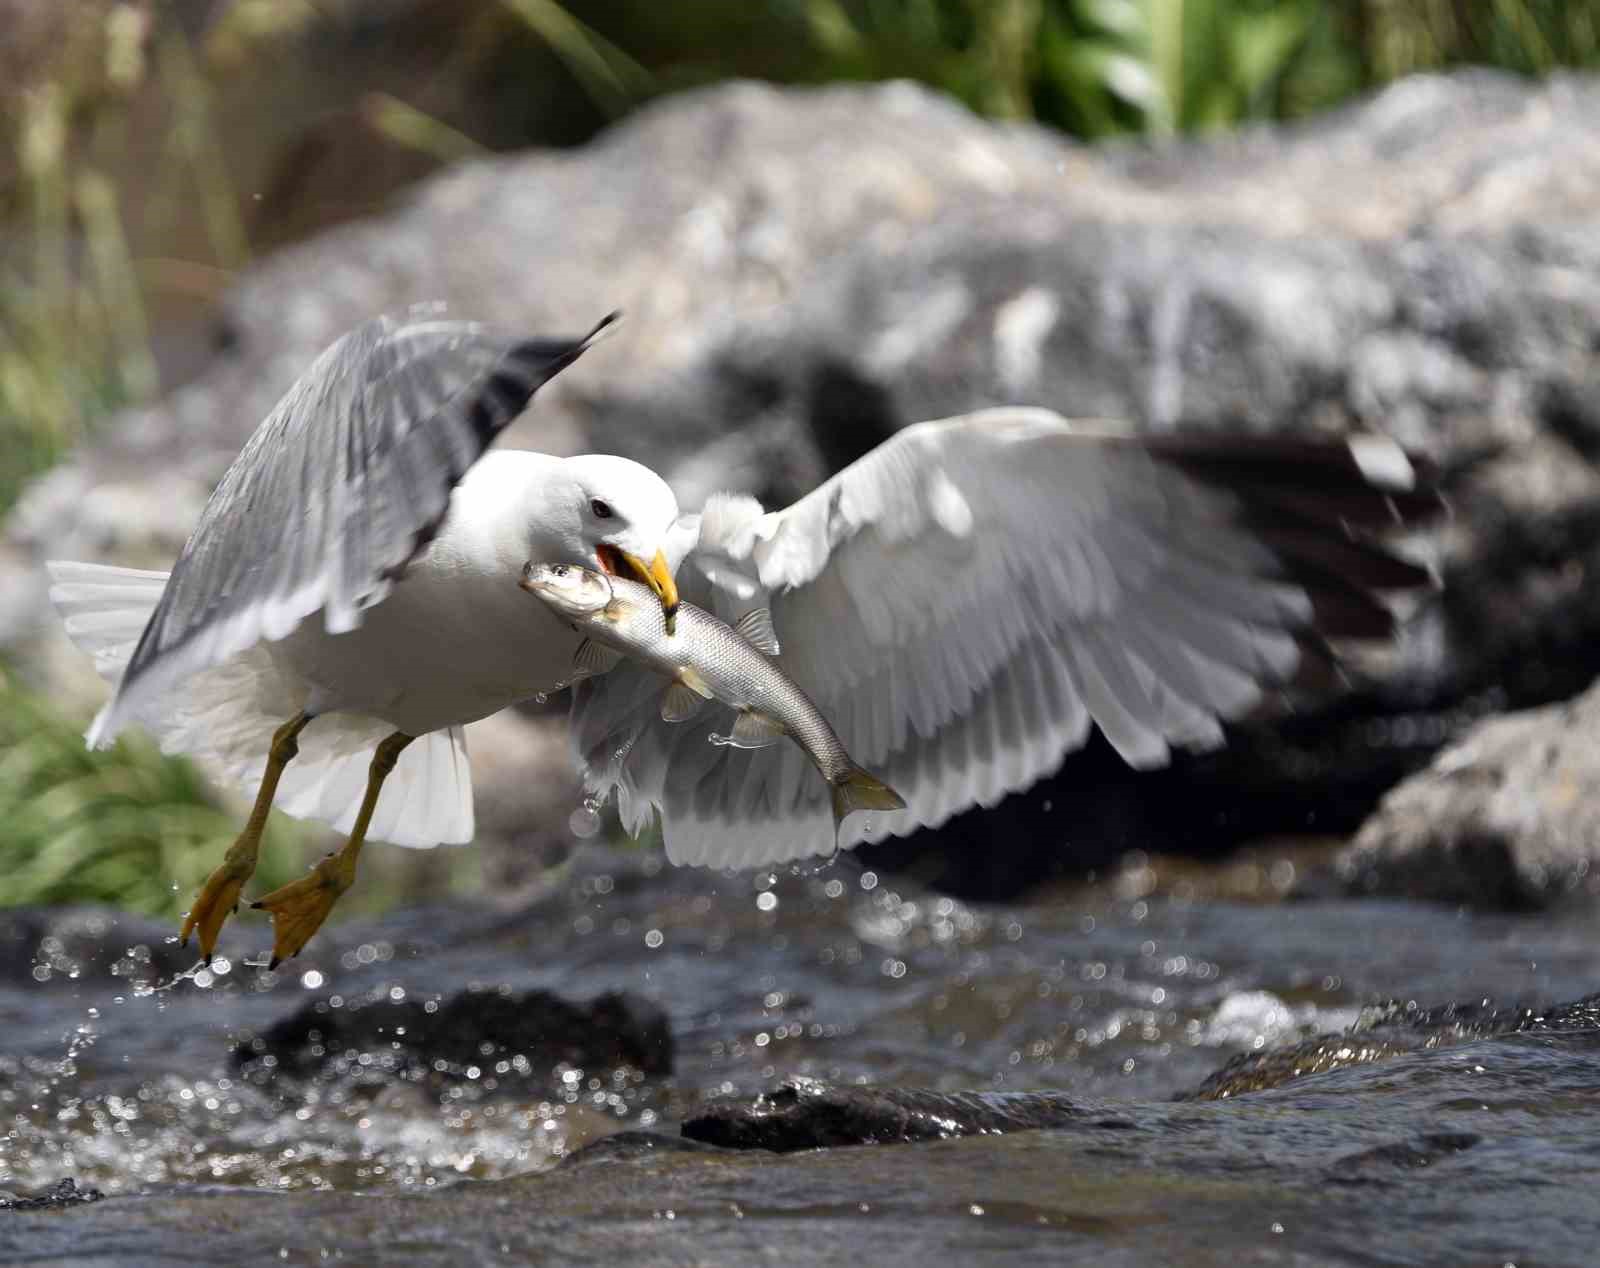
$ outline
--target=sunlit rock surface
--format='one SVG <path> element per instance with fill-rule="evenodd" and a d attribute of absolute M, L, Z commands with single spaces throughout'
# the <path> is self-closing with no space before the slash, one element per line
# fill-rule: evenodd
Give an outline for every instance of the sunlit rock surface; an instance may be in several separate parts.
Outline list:
<path fill-rule="evenodd" d="M 1536 908 L 1574 894 L 1593 894 L 1600 885 L 1600 727 L 1600 690 L 1597 686 L 1571 702 L 1486 720 L 1445 751 L 1427 768 L 1390 792 L 1353 842 L 1336 860 L 1337 872 L 1351 893 L 1467 903 L 1477 907 Z"/>

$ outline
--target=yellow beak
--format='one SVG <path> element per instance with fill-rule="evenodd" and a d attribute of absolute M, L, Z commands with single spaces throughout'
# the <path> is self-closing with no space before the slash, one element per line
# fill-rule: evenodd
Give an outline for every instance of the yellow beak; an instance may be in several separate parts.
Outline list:
<path fill-rule="evenodd" d="M 644 584 L 648 585 L 661 600 L 668 635 L 674 632 L 675 617 L 680 601 L 674 578 L 664 554 L 658 551 L 652 561 L 647 565 L 637 557 L 623 551 L 618 551 L 621 560 Z"/>

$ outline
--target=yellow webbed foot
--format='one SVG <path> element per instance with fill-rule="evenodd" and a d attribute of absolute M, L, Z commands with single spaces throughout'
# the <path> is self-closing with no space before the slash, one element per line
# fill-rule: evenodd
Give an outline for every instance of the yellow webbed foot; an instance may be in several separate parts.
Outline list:
<path fill-rule="evenodd" d="M 250 817 L 241 833 L 228 850 L 221 865 L 208 878 L 183 922 L 180 933 L 180 943 L 186 946 L 192 933 L 198 932 L 201 953 L 206 964 L 210 964 L 220 930 L 228 915 L 237 910 L 242 888 L 255 871 L 262 835 L 283 770 L 298 752 L 298 736 L 312 718 L 302 711 L 274 732 L 265 767 Z"/>
<path fill-rule="evenodd" d="M 338 899 L 350 886 L 354 878 L 354 864 L 347 861 L 345 851 L 325 857 L 305 876 L 273 891 L 251 904 L 253 908 L 267 910 L 272 917 L 274 928 L 274 945 L 268 969 L 274 969 L 284 960 L 297 955 L 324 922 Z"/>
<path fill-rule="evenodd" d="M 240 849 L 238 843 L 229 851 L 224 861 L 208 878 L 183 921 L 180 933 L 180 944 L 186 946 L 191 935 L 198 932 L 199 947 L 206 965 L 210 963 L 221 928 L 229 915 L 237 910 L 242 887 L 255 871 L 256 853 L 254 849 Z"/>

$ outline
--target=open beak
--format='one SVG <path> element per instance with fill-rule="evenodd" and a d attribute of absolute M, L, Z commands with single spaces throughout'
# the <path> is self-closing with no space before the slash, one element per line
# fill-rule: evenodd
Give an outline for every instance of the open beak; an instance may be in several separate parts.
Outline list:
<path fill-rule="evenodd" d="M 666 630 L 669 635 L 674 632 L 675 617 L 680 601 L 675 581 L 664 554 L 659 550 L 648 565 L 636 556 L 612 547 L 600 548 L 601 563 L 606 571 L 621 574 L 624 569 L 650 588 L 661 601 L 665 618 Z"/>

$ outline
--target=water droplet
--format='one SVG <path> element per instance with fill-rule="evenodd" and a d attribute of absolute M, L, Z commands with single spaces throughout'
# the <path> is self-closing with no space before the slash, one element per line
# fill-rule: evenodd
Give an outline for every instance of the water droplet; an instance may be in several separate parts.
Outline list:
<path fill-rule="evenodd" d="M 569 818 L 569 828 L 575 837 L 584 840 L 591 838 L 599 832 L 601 824 L 598 799 L 589 796 L 578 808 L 574 810 Z"/>

